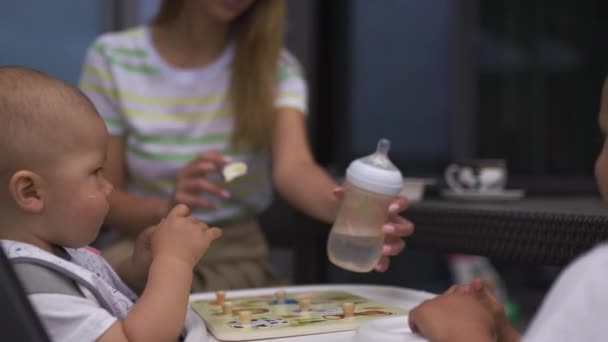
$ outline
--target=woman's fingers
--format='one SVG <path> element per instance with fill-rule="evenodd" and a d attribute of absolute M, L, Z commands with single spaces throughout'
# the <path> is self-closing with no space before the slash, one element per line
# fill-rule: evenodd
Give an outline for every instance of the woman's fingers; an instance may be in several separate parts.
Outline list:
<path fill-rule="evenodd" d="M 192 207 L 211 209 L 215 209 L 219 206 L 208 197 L 204 196 L 205 193 L 213 194 L 224 199 L 230 198 L 231 194 L 226 190 L 209 180 L 206 176 L 209 173 L 218 173 L 224 165 L 231 160 L 217 151 L 211 151 L 204 154 L 192 161 L 181 170 L 176 180 L 174 194 L 174 202 L 185 204 Z"/>
<path fill-rule="evenodd" d="M 204 197 L 200 195 L 194 195 L 187 193 L 183 192 L 175 193 L 174 201 L 179 204 L 184 204 L 191 208 L 213 209 L 217 209 L 218 205 L 214 202 L 208 198 Z"/>
<path fill-rule="evenodd" d="M 338 199 L 342 200 L 344 196 L 345 190 L 343 186 L 339 186 L 333 189 L 333 193 Z"/>
<path fill-rule="evenodd" d="M 389 257 L 385 256 L 382 256 L 378 262 L 375 267 L 375 270 L 379 272 L 384 272 L 388 269 L 390 264 L 390 260 Z"/>
<path fill-rule="evenodd" d="M 231 161 L 232 159 L 222 154 L 218 151 L 211 151 L 206 153 L 205 153 L 190 162 L 184 167 L 180 173 L 180 176 L 189 178 L 192 177 L 204 176 L 208 173 L 215 172 L 219 172 L 223 166 Z"/>
<path fill-rule="evenodd" d="M 406 198 L 401 196 L 398 196 L 389 206 L 388 210 L 390 214 L 396 214 L 401 212 L 405 210 L 409 204 Z"/>
<path fill-rule="evenodd" d="M 393 256 L 397 255 L 401 253 L 405 247 L 405 241 L 402 239 L 398 237 L 388 236 L 388 234 L 385 238 L 384 244 L 382 248 L 382 255 L 385 256 Z"/>
<path fill-rule="evenodd" d="M 402 217 L 396 214 L 390 214 L 387 223 L 383 227 L 383 232 L 388 235 L 393 235 L 399 237 L 406 237 L 412 235 L 414 232 L 414 224 Z"/>
<path fill-rule="evenodd" d="M 214 183 L 206 179 L 202 178 L 193 179 L 183 180 L 176 186 L 176 194 L 183 192 L 187 193 L 191 195 L 199 195 L 202 193 L 212 193 L 222 198 L 226 199 L 230 197 L 230 193 L 226 190 Z"/>
<path fill-rule="evenodd" d="M 211 161 L 205 161 L 195 160 L 182 169 L 178 177 L 183 178 L 192 178 L 205 177 L 206 174 L 211 173 L 216 173 L 221 171 L 221 165 Z"/>

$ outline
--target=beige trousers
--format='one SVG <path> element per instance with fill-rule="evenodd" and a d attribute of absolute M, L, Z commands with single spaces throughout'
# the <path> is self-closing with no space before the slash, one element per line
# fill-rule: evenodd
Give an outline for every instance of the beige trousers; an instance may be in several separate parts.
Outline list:
<path fill-rule="evenodd" d="M 285 283 L 272 269 L 268 261 L 268 246 L 265 238 L 255 217 L 225 222 L 218 225 L 223 231 L 223 236 L 214 241 L 199 263 L 194 267 L 193 276 L 192 292 L 196 292 L 274 286 L 281 285 Z M 112 265 L 133 254 L 134 238 L 126 235 L 119 235 L 108 247 L 103 250 L 103 255 Z"/>

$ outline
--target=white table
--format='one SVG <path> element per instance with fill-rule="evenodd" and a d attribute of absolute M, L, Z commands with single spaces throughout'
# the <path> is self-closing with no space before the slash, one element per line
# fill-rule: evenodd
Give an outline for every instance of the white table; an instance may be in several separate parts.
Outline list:
<path fill-rule="evenodd" d="M 435 296 L 431 293 L 403 288 L 389 286 L 367 285 L 313 285 L 311 286 L 292 286 L 277 288 L 264 288 L 260 289 L 227 291 L 226 293 L 227 297 L 240 296 L 265 295 L 273 295 L 277 290 L 281 289 L 290 292 L 325 291 L 332 290 L 345 291 L 383 303 L 410 310 L 421 302 Z M 352 342 L 355 335 L 356 331 L 339 332 L 282 338 L 274 338 L 266 341 L 279 342 Z M 202 330 L 202 324 L 199 331 L 194 331 L 188 336 L 187 341 L 206 341 L 205 336 L 207 334 L 209 342 L 219 342 L 212 335 Z M 191 294 L 190 301 L 215 299 L 215 292 Z M 403 325 L 407 324 L 404 318 Z"/>

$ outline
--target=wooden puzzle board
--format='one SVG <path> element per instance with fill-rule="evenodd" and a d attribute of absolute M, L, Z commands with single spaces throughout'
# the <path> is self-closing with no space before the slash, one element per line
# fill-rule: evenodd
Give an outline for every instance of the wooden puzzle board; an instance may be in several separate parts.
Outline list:
<path fill-rule="evenodd" d="M 201 316 L 210 332 L 220 341 L 237 341 L 296 336 L 358 329 L 361 323 L 371 319 L 389 316 L 406 315 L 408 311 L 403 309 L 383 304 L 343 291 L 319 291 L 317 292 L 287 292 L 284 300 L 279 300 L 273 295 L 263 295 L 225 298 L 233 304 L 233 311 L 231 316 L 224 315 L 220 304 L 215 300 L 199 300 L 191 302 L 193 309 Z M 247 328 L 241 325 L 239 319 L 239 312 L 244 310 L 252 312 L 251 323 Z M 342 312 L 342 303 L 355 303 L 354 317 L 345 318 Z M 301 311 L 298 304 L 301 298 L 310 298 L 310 307 L 308 311 Z"/>

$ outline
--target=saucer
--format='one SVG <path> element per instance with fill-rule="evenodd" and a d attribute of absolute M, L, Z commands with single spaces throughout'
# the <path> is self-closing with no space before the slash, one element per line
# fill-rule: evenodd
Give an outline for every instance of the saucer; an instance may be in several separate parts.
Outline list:
<path fill-rule="evenodd" d="M 459 192 L 454 191 L 450 189 L 445 189 L 441 191 L 441 197 L 448 199 L 458 200 L 479 201 L 498 201 L 515 200 L 523 198 L 525 195 L 525 191 L 522 189 L 508 189 L 500 191 L 484 192 L 471 191 Z"/>

